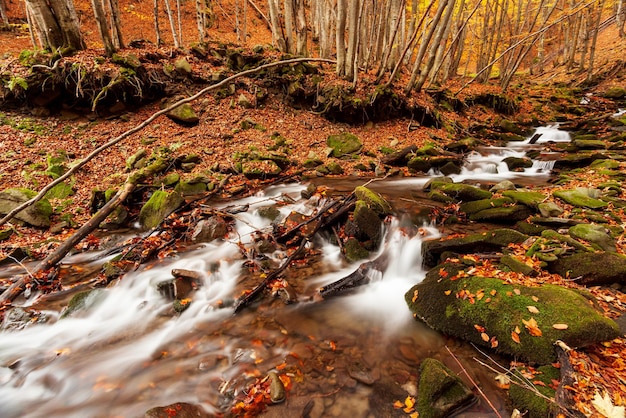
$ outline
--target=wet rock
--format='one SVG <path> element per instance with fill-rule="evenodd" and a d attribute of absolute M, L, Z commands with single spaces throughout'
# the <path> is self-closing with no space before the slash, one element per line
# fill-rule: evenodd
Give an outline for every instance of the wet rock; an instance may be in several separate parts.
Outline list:
<path fill-rule="evenodd" d="M 179 193 L 183 196 L 189 196 L 198 195 L 203 193 L 207 191 L 207 184 L 203 182 L 194 182 L 180 181 L 176 186 L 174 190 Z"/>
<path fill-rule="evenodd" d="M 532 390 L 525 385 L 519 385 L 511 384 L 509 391 L 509 396 L 514 407 L 520 411 L 528 411 L 526 417 L 531 418 L 543 418 L 556 415 L 558 407 L 548 400 L 555 398 L 555 391 L 552 387 L 554 381 L 559 381 L 561 376 L 560 370 L 550 365 L 546 365 L 537 368 L 533 375 L 533 381 L 528 383 L 532 386 Z M 522 381 L 528 381 L 518 369 L 515 376 Z M 538 396 L 539 393 L 544 396 Z"/>
<path fill-rule="evenodd" d="M 38 202 L 19 212 L 15 216 L 15 218 L 33 226 L 40 227 L 48 227 L 50 224 L 50 217 L 52 213 L 52 206 L 45 197 Z M 24 188 L 11 188 L 0 191 L 0 214 L 5 215 L 23 203 L 34 197 L 37 193 L 31 190 Z"/>
<path fill-rule="evenodd" d="M 418 387 L 418 397 L 416 409 L 419 414 L 420 418 L 443 418 L 449 416 L 453 412 L 471 403 L 474 399 L 474 394 L 456 374 L 439 361 L 431 358 L 426 358 L 422 363 L 420 367 L 420 377 Z"/>
<path fill-rule="evenodd" d="M 182 196 L 177 192 L 168 192 L 160 190 L 156 190 L 141 209 L 139 215 L 139 223 L 143 229 L 149 229 L 157 227 L 163 220 L 177 209 L 183 202 Z"/>
<path fill-rule="evenodd" d="M 458 206 L 460 211 L 469 215 L 485 210 L 493 208 L 497 208 L 514 203 L 512 199 L 508 197 L 502 197 L 500 198 L 486 199 L 467 202 L 462 203 Z"/>
<path fill-rule="evenodd" d="M 145 412 L 144 418 L 169 418 L 173 417 L 180 418 L 210 418 L 216 416 L 213 414 L 209 414 L 200 406 L 182 402 L 176 403 L 161 407 L 154 407 Z"/>
<path fill-rule="evenodd" d="M 537 204 L 537 208 L 542 216 L 547 218 L 552 217 L 557 217 L 563 213 L 564 209 L 557 204 L 553 202 L 546 202 Z"/>
<path fill-rule="evenodd" d="M 604 141 L 600 140 L 596 140 L 574 139 L 571 144 L 577 149 L 584 150 L 603 150 L 607 148 L 607 146 Z"/>
<path fill-rule="evenodd" d="M 606 252 L 586 252 L 584 253 L 577 253 L 564 257 L 560 257 L 548 266 L 549 271 L 571 279 L 576 279 L 579 284 L 587 286 L 602 285 L 610 285 L 614 283 L 626 284 L 626 258 L 618 254 Z"/>
<path fill-rule="evenodd" d="M 492 193 L 474 186 L 460 183 L 451 183 L 437 184 L 433 183 L 430 187 L 456 200 L 465 202 L 486 199 L 492 198 Z"/>
<path fill-rule="evenodd" d="M 533 163 L 531 159 L 526 157 L 522 158 L 518 157 L 506 157 L 503 161 L 508 167 L 510 171 L 518 171 L 521 169 L 533 167 Z"/>
<path fill-rule="evenodd" d="M 191 237 L 192 241 L 197 242 L 210 242 L 216 239 L 224 238 L 228 233 L 228 223 L 221 217 L 217 216 L 213 216 L 209 218 L 199 221 L 194 230 Z"/>
<path fill-rule="evenodd" d="M 5 331 L 14 331 L 21 330 L 29 326 L 36 324 L 45 323 L 48 319 L 47 315 L 43 314 L 42 313 L 31 309 L 19 307 L 15 307 L 10 309 L 4 314 L 4 318 L 0 327 L 0 330 Z"/>
<path fill-rule="evenodd" d="M 473 234 L 460 238 L 444 239 L 425 241 L 422 246 L 422 253 L 425 266 L 432 267 L 438 264 L 440 256 L 444 253 L 449 252 L 461 254 L 488 251 L 497 251 L 505 247 L 510 243 L 522 243 L 529 237 L 517 231 L 510 229 L 503 228 L 477 234 Z"/>
<path fill-rule="evenodd" d="M 80 311 L 88 309 L 98 304 L 102 299 L 104 297 L 102 289 L 92 289 L 76 293 L 70 300 L 66 308 L 62 313 L 60 317 L 61 319 L 73 316 Z"/>
<path fill-rule="evenodd" d="M 488 209 L 472 214 L 469 219 L 472 221 L 481 222 L 488 222 L 504 224 L 517 222 L 526 219 L 532 215 L 532 211 L 526 206 L 522 205 L 514 205 L 516 206 L 500 207 Z"/>
<path fill-rule="evenodd" d="M 381 158 L 381 162 L 386 165 L 396 166 L 400 167 L 401 166 L 405 166 L 407 163 L 407 157 L 411 154 L 417 151 L 417 145 L 411 145 L 406 147 L 401 150 L 387 155 Z"/>
<path fill-rule="evenodd" d="M 348 373 L 350 377 L 359 382 L 369 386 L 374 384 L 378 380 L 380 379 L 380 372 L 377 368 L 372 370 L 364 367 L 358 364 L 351 364 L 348 368 Z"/>
<path fill-rule="evenodd" d="M 283 402 L 286 398 L 286 391 L 284 386 L 277 373 L 275 372 L 269 372 L 268 377 L 270 381 L 270 385 L 269 389 L 270 393 L 270 398 L 273 403 L 279 403 Z"/>
<path fill-rule="evenodd" d="M 331 155 L 336 158 L 339 158 L 348 155 L 356 153 L 360 151 L 363 145 L 359 138 L 356 135 L 348 133 L 340 133 L 342 134 L 330 135 L 327 139 L 327 144 L 331 151 Z"/>
<path fill-rule="evenodd" d="M 548 196 L 544 194 L 539 192 L 520 190 L 509 190 L 503 192 L 503 195 L 512 199 L 517 203 L 524 205 L 531 208 L 537 208 L 539 204 L 546 200 Z"/>
<path fill-rule="evenodd" d="M 444 175 L 460 174 L 462 170 L 461 166 L 459 164 L 450 161 L 446 163 L 446 164 L 439 168 L 439 171 Z"/>
<path fill-rule="evenodd" d="M 544 284 L 540 287 L 513 286 L 497 278 L 458 274 L 468 268 L 464 264 L 447 262 L 430 270 L 424 280 L 406 293 L 405 298 L 412 312 L 432 328 L 446 334 L 526 360 L 540 364 L 549 364 L 556 360 L 555 341 L 561 340 L 570 346 L 579 347 L 613 339 L 620 334 L 619 327 L 615 322 L 594 309 L 587 297 L 577 291 L 559 286 Z M 566 324 L 568 329 L 555 329 L 553 324 Z M 540 313 L 532 314 L 527 306 L 533 306 Z M 519 343 L 512 338 L 512 332 L 516 333 Z M 463 292 L 463 297 L 459 297 L 459 292 Z M 514 332 L 517 326 L 520 332 Z M 484 297 L 478 296 L 483 291 Z"/>
<path fill-rule="evenodd" d="M 609 158 L 607 156 L 601 153 L 597 152 L 581 152 L 583 151 L 570 154 L 568 154 L 556 161 L 555 161 L 554 169 L 566 169 L 581 168 L 589 166 L 592 163 L 597 160 L 601 160 Z"/>
<path fill-rule="evenodd" d="M 500 259 L 500 263 L 505 266 L 513 272 L 520 273 L 532 277 L 537 276 L 539 272 L 535 270 L 530 266 L 516 257 L 509 255 L 503 255 Z"/>
<path fill-rule="evenodd" d="M 517 135 L 524 136 L 528 135 L 530 132 L 528 128 L 522 126 L 517 122 L 505 119 L 500 122 L 499 126 L 503 132 L 508 133 L 512 133 Z"/>
<path fill-rule="evenodd" d="M 471 137 L 468 137 L 461 140 L 449 143 L 445 147 L 446 150 L 457 153 L 466 153 L 471 151 L 475 149 L 479 145 L 479 141 L 475 138 Z"/>
<path fill-rule="evenodd" d="M 316 192 L 317 191 L 317 187 L 315 184 L 311 183 L 307 186 L 307 188 L 301 192 L 301 196 L 306 199 L 310 199 Z"/>
<path fill-rule="evenodd" d="M 258 212 L 259 216 L 260 216 L 267 219 L 271 221 L 274 221 L 278 219 L 280 215 L 281 214 L 279 209 L 275 205 L 271 205 L 269 206 L 265 206 L 258 208 Z"/>
<path fill-rule="evenodd" d="M 590 242 L 598 247 L 603 251 L 612 252 L 617 252 L 615 240 L 610 236 L 605 227 L 599 225 L 587 224 L 580 224 L 570 227 L 568 233 L 573 237 L 582 240 Z"/>
<path fill-rule="evenodd" d="M 369 257 L 369 251 L 363 247 L 361 243 L 355 238 L 349 238 L 344 245 L 346 259 L 350 262 L 355 262 Z"/>
<path fill-rule="evenodd" d="M 553 192 L 553 196 L 558 198 L 576 207 L 584 207 L 592 209 L 601 209 L 609 205 L 605 202 L 596 198 L 598 194 L 594 192 L 594 189 L 582 188 L 575 188 L 577 189 L 564 190 L 560 190 Z"/>
<path fill-rule="evenodd" d="M 358 200 L 362 201 L 372 210 L 378 215 L 383 217 L 391 213 L 391 207 L 389 203 L 381 196 L 377 193 L 363 186 L 359 186 L 354 189 L 354 192 Z"/>
<path fill-rule="evenodd" d="M 496 184 L 490 188 L 491 193 L 492 192 L 510 190 L 515 190 L 516 188 L 515 184 L 507 179 Z"/>

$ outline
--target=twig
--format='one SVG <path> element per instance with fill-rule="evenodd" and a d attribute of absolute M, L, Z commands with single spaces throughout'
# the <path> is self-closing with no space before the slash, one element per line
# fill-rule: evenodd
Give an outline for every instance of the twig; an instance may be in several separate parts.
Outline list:
<path fill-rule="evenodd" d="M 494 412 L 498 418 L 503 418 L 499 412 L 492 403 L 487 397 L 478 385 L 472 378 L 464 367 L 460 362 L 456 356 L 451 351 L 448 346 L 444 346 L 450 355 L 455 361 L 461 369 L 465 375 L 474 386 L 489 406 Z"/>

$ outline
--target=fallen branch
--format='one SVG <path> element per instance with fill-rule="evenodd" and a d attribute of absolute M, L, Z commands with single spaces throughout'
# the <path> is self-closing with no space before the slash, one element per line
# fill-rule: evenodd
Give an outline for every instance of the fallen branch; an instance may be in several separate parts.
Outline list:
<path fill-rule="evenodd" d="M 261 17 L 265 22 L 268 29 L 271 29 L 271 23 L 269 19 L 267 17 L 260 9 L 252 0 L 247 0 L 248 2 Z"/>
<path fill-rule="evenodd" d="M 386 268 L 388 264 L 388 254 L 384 253 L 384 254 L 371 261 L 362 263 L 354 272 L 330 284 L 319 289 L 319 295 L 323 298 L 327 298 L 331 296 L 335 296 L 371 282 L 382 277 L 382 273 Z"/>
<path fill-rule="evenodd" d="M 68 178 L 102 152 L 107 149 L 120 142 L 129 136 L 140 131 L 160 116 L 166 114 L 182 104 L 189 103 L 201 97 L 211 91 L 228 84 L 238 78 L 259 72 L 269 68 L 303 62 L 321 62 L 334 63 L 337 61 L 321 58 L 293 58 L 295 59 L 283 60 L 265 64 L 255 68 L 237 73 L 217 83 L 203 89 L 191 96 L 178 101 L 168 107 L 158 111 L 136 126 L 124 132 L 115 138 L 104 144 L 94 150 L 65 173 L 53 181 L 48 184 L 34 197 L 13 209 L 0 220 L 0 227 L 11 219 L 19 212 L 41 200 L 48 191 Z"/>

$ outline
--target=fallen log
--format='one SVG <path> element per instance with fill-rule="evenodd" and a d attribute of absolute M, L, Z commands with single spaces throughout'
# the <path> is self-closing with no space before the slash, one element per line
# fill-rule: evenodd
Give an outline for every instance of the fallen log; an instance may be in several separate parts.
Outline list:
<path fill-rule="evenodd" d="M 388 255 L 384 253 L 375 259 L 361 264 L 354 272 L 330 284 L 319 289 L 318 292 L 322 299 L 342 294 L 355 288 L 382 279 L 382 275 L 388 264 L 389 260 Z"/>

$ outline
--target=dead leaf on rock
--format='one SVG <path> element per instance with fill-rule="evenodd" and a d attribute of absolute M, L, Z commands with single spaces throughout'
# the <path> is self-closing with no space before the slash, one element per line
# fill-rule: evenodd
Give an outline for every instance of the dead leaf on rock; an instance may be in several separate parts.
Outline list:
<path fill-rule="evenodd" d="M 530 313 L 537 314 L 539 313 L 539 310 L 534 306 L 527 306 L 527 308 Z"/>
<path fill-rule="evenodd" d="M 557 323 L 552 325 L 553 328 L 559 330 L 564 330 L 568 329 L 568 325 L 567 324 Z"/>
<path fill-rule="evenodd" d="M 531 336 L 539 337 L 542 336 L 542 332 L 539 328 L 537 323 L 535 319 L 531 317 L 529 320 L 523 320 L 522 318 L 522 321 Z"/>

